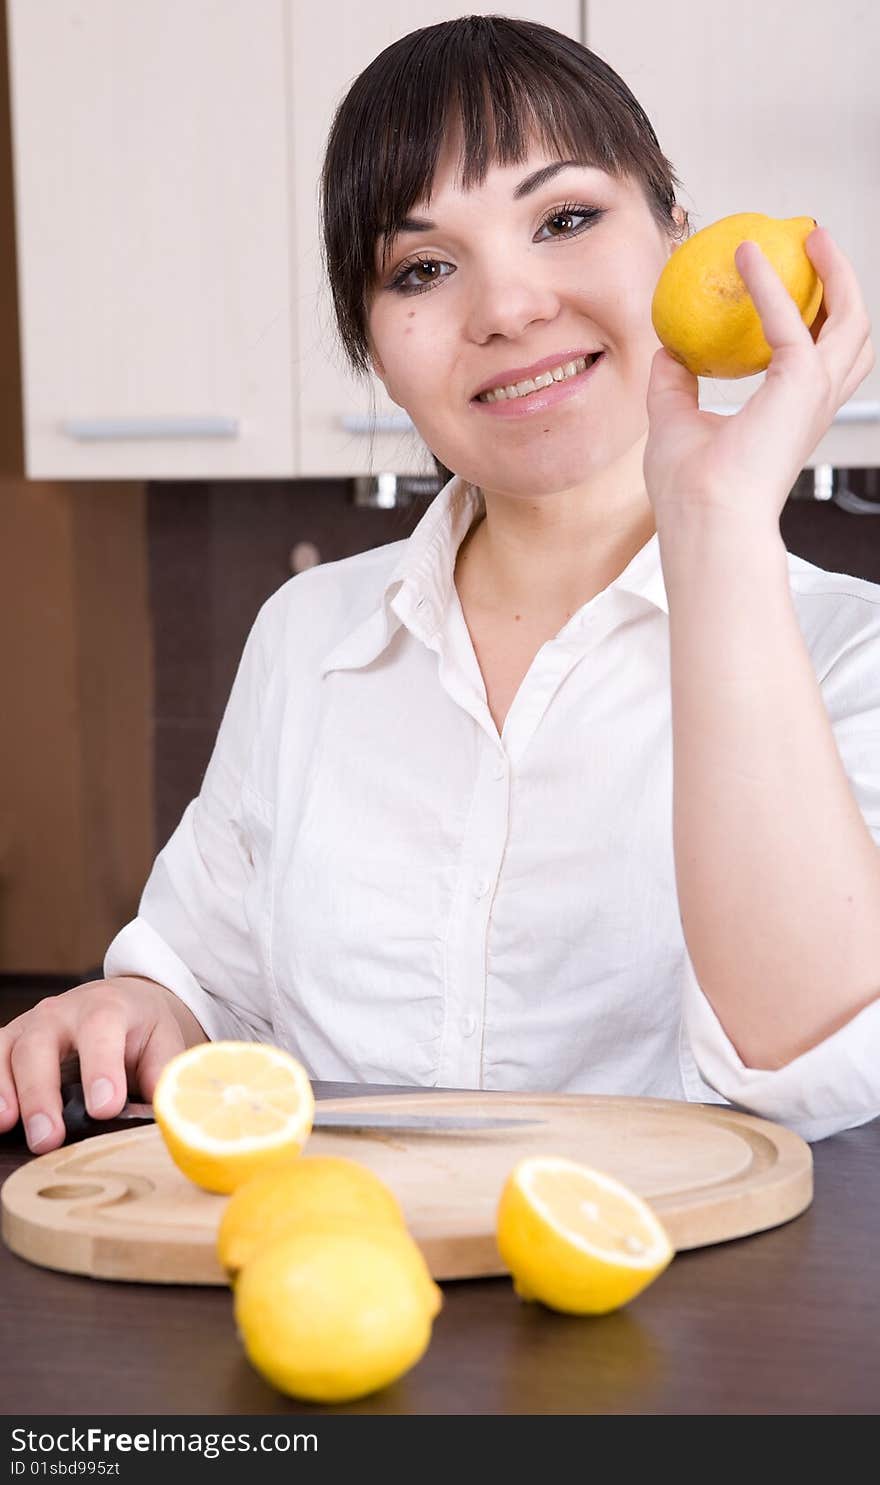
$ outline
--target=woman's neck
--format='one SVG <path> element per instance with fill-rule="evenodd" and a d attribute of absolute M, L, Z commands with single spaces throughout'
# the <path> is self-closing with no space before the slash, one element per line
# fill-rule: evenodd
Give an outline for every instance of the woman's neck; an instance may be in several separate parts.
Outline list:
<path fill-rule="evenodd" d="M 610 510 L 597 511 L 568 492 L 531 501 L 488 496 L 485 517 L 475 521 L 460 546 L 456 557 L 455 580 L 460 595 L 476 607 L 497 617 L 558 618 L 560 624 L 620 575 L 656 531 L 653 510 L 644 489 Z"/>

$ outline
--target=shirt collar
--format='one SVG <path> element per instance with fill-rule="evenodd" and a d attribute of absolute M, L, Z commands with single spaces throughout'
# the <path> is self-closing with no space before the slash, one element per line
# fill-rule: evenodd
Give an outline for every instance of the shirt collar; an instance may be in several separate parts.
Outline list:
<path fill-rule="evenodd" d="M 332 670 L 357 668 L 369 664 L 383 652 L 402 624 L 427 645 L 434 645 L 445 618 L 453 585 L 456 552 L 477 516 L 486 512 L 481 490 L 455 475 L 438 493 L 407 541 L 382 590 L 379 605 L 326 655 L 322 663 L 322 675 Z M 660 558 L 658 537 L 656 531 L 608 588 L 630 593 L 646 600 L 667 615 L 669 611 Z"/>

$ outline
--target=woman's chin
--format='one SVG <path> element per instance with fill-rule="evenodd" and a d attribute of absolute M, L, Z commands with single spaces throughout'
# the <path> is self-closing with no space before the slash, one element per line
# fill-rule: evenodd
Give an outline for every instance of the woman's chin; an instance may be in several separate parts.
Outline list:
<path fill-rule="evenodd" d="M 476 477 L 468 480 L 473 484 L 486 488 L 504 491 L 512 496 L 537 498 L 543 495 L 552 495 L 588 484 L 593 476 L 608 468 L 609 463 L 616 462 L 616 456 L 605 450 L 599 451 L 594 447 L 562 458 L 558 451 L 545 450 L 530 459 L 526 450 L 521 450 L 518 459 L 507 461 L 502 459 L 494 460 L 490 469 L 485 470 L 485 478 Z"/>

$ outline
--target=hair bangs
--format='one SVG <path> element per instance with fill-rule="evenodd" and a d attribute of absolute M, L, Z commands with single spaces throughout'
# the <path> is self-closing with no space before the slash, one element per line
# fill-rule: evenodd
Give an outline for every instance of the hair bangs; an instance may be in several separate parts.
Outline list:
<path fill-rule="evenodd" d="M 454 132 L 461 143 L 455 185 L 465 193 L 484 183 L 490 167 L 523 164 L 534 147 L 551 158 L 568 158 L 619 177 L 639 171 L 638 135 L 621 126 L 618 99 L 612 104 L 601 88 L 587 88 L 583 72 L 583 48 L 573 42 L 570 66 L 564 48 L 556 48 L 553 67 L 520 33 L 490 27 L 491 17 L 466 17 L 458 31 L 432 27 L 415 34 L 423 43 L 412 47 L 406 68 L 396 75 L 377 119 L 374 111 L 372 135 L 361 135 L 373 172 L 363 171 L 373 187 L 362 204 L 364 225 L 377 248 L 370 264 L 374 274 L 383 272 L 395 237 L 415 204 L 429 202 L 443 143 Z M 643 114 L 638 122 L 654 132 Z"/>

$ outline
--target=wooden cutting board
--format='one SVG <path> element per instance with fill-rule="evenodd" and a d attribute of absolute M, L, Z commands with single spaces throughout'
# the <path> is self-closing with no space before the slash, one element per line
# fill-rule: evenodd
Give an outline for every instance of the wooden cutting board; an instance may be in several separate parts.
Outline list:
<path fill-rule="evenodd" d="M 403 1095 L 322 1100 L 321 1108 L 348 1112 L 389 1110 L 398 1114 L 475 1113 L 543 1119 L 543 1125 L 522 1131 L 460 1132 L 439 1135 L 313 1130 L 303 1153 L 346 1155 L 372 1168 L 392 1189 L 402 1205 L 409 1229 L 437 1280 L 505 1274 L 493 1233 L 501 1186 L 517 1160 L 531 1154 L 562 1154 L 619 1178 L 651 1203 L 678 1251 L 736 1238 L 781 1224 L 802 1212 L 812 1200 L 812 1155 L 808 1143 L 782 1126 L 717 1105 L 615 1096 L 417 1092 Z M 215 1253 L 216 1231 L 228 1197 L 207 1194 L 188 1181 L 173 1164 L 156 1125 L 101 1135 L 31 1160 L 11 1175 L 2 1186 L 2 1235 L 10 1250 L 39 1265 L 103 1278 L 165 1283 L 221 1284 L 227 1281 Z"/>

